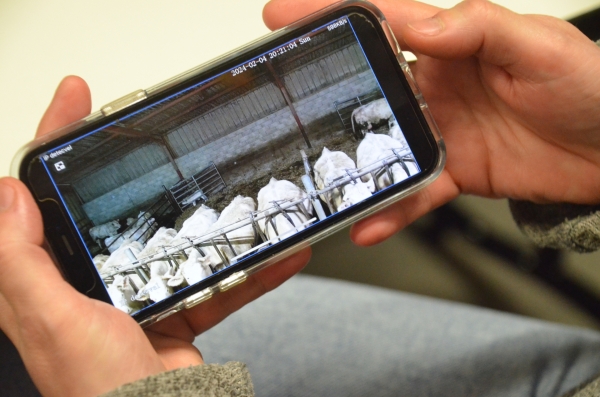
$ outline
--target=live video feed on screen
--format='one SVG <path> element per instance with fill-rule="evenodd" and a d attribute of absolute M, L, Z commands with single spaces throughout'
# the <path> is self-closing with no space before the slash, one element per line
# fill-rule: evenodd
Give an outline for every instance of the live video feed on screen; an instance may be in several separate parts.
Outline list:
<path fill-rule="evenodd" d="M 43 162 L 61 195 L 115 306 L 132 314 L 210 276 L 235 263 L 379 192 L 420 172 L 419 167 L 361 49 L 348 19 L 344 17 L 325 25 L 199 84 L 42 156 Z"/>

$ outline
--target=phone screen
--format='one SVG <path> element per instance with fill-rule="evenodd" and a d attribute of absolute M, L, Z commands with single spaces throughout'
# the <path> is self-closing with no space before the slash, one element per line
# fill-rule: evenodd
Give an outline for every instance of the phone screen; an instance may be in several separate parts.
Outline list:
<path fill-rule="evenodd" d="M 322 23 L 211 76 L 181 88 L 155 102 L 41 154 L 39 158 L 68 213 L 115 307 L 134 315 L 270 248 L 333 218 L 396 186 L 418 176 L 422 169 L 403 130 L 415 116 L 390 107 L 388 95 L 373 70 L 357 33 L 356 18 L 349 14 Z M 405 95 L 398 88 L 393 95 Z"/>

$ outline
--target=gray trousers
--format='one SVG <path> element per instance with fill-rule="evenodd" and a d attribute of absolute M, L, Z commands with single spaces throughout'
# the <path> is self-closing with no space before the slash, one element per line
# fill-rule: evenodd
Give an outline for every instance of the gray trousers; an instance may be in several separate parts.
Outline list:
<path fill-rule="evenodd" d="M 559 396 L 600 372 L 600 333 L 587 330 L 563 326 L 499 312 L 378 288 L 299 274 L 276 290 L 250 304 L 195 340 L 208 363 L 239 361 L 247 363 L 253 379 L 257 396 L 448 396 L 456 397 L 479 396 Z"/>

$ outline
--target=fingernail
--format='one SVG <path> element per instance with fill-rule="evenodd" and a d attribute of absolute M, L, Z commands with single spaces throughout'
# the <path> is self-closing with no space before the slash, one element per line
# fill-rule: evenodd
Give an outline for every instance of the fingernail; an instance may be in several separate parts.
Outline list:
<path fill-rule="evenodd" d="M 4 212 L 10 208 L 14 200 L 15 195 L 15 191 L 13 187 L 3 181 L 0 181 L 0 212 Z"/>
<path fill-rule="evenodd" d="M 438 34 L 442 32 L 444 28 L 443 22 L 437 17 L 434 17 L 426 19 L 412 22 L 407 25 L 417 32 L 424 35 L 433 36 Z"/>

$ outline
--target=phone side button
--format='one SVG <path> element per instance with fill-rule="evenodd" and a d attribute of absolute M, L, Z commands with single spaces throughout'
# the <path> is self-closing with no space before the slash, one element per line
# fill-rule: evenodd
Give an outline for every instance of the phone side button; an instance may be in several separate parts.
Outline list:
<path fill-rule="evenodd" d="M 209 299 L 213 296 L 213 291 L 209 288 L 207 288 L 189 297 L 183 301 L 183 302 L 185 309 L 189 309 Z"/>
<path fill-rule="evenodd" d="M 247 280 L 247 275 L 244 271 L 240 271 L 240 272 L 235 273 L 223 280 L 218 284 L 220 291 L 223 292 L 228 290 L 238 285 Z"/>
<path fill-rule="evenodd" d="M 161 314 L 156 317 L 155 322 L 158 322 L 178 312 L 180 310 L 173 309 L 175 310 L 170 310 Z"/>
<path fill-rule="evenodd" d="M 147 98 L 146 90 L 137 90 L 114 101 L 102 107 L 101 111 L 104 116 L 107 116 L 134 104 L 143 100 Z"/>

